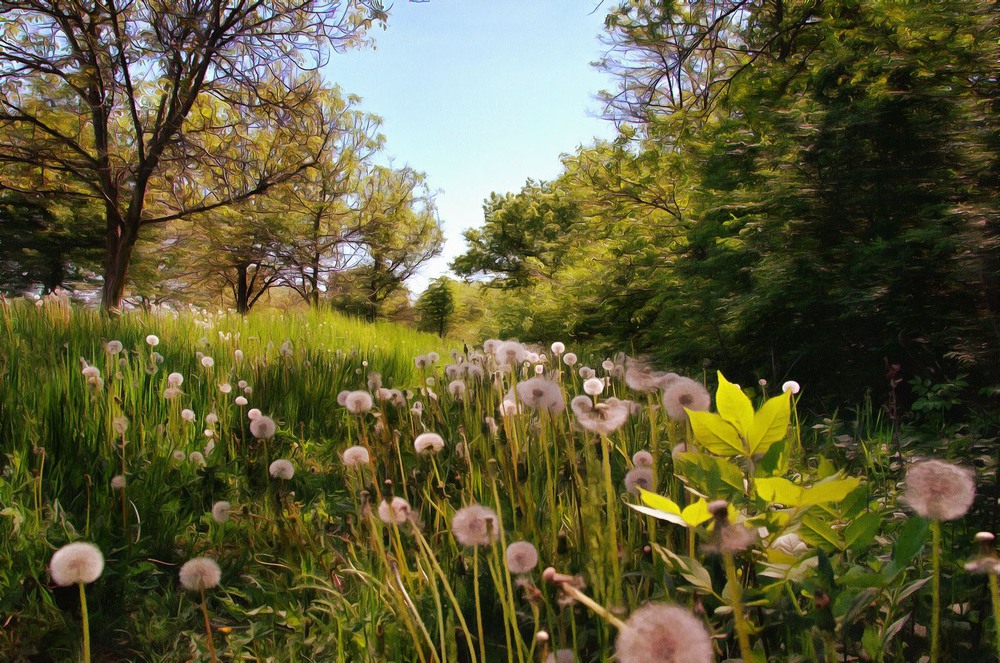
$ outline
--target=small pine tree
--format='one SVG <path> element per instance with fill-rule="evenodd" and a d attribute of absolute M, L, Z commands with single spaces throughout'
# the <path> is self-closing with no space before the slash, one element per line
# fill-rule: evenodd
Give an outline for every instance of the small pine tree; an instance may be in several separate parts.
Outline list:
<path fill-rule="evenodd" d="M 416 307 L 419 317 L 419 325 L 421 329 L 437 332 L 439 336 L 443 336 L 450 322 L 451 317 L 455 309 L 454 297 L 450 285 L 451 279 L 442 276 L 430 283 L 428 287 L 417 300 Z"/>

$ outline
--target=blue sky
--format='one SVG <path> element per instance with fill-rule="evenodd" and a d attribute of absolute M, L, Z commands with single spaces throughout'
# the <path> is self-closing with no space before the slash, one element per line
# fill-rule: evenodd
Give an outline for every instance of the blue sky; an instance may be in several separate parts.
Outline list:
<path fill-rule="evenodd" d="M 598 91 L 612 87 L 609 77 L 589 65 L 603 53 L 598 37 L 609 5 L 597 0 L 438 0 L 415 3 L 397 0 L 391 11 L 387 30 L 372 30 L 376 48 L 334 54 L 325 71 L 327 79 L 362 97 L 361 109 L 382 117 L 388 155 L 396 166 L 408 165 L 427 174 L 429 186 L 438 193 L 437 204 L 447 240 L 443 254 L 424 270 L 424 276 L 408 284 L 415 292 L 424 289 L 427 280 L 447 271 L 447 264 L 463 250 L 462 230 L 483 224 L 482 202 L 492 192 L 518 191 L 527 179 L 551 179 L 560 173 L 560 155 L 614 134 L 612 123 L 599 117 Z"/>

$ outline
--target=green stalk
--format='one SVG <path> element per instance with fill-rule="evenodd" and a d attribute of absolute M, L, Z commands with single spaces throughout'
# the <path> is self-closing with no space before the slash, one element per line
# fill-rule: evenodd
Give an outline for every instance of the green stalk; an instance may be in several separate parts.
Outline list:
<path fill-rule="evenodd" d="M 473 546 L 473 553 L 474 579 L 474 595 L 476 611 L 477 625 L 477 630 L 479 642 L 480 661 L 486 662 L 485 647 L 485 642 L 483 626 L 479 582 L 479 546 Z"/>
<path fill-rule="evenodd" d="M 940 558 L 941 536 L 940 522 L 935 520 L 930 523 L 932 535 L 932 607 L 930 663 L 938 663 L 940 654 Z"/>
<path fill-rule="evenodd" d="M 85 586 L 83 582 L 78 582 L 81 605 L 81 609 L 83 636 L 83 656 L 84 663 L 90 663 L 91 659 L 91 651 L 89 627 L 89 618 L 85 590 Z"/>
<path fill-rule="evenodd" d="M 212 662 L 213 663 L 217 663 L 217 659 L 214 644 L 212 631 L 207 606 L 206 596 L 205 594 L 204 587 L 200 587 L 201 601 L 201 610 L 203 614 L 207 637 L 207 642 Z"/>
<path fill-rule="evenodd" d="M 749 663 L 753 661 L 749 635 L 749 627 L 743 611 L 742 596 L 742 588 L 737 573 L 734 558 L 731 553 L 722 553 L 728 584 L 730 588 L 731 606 L 734 616 L 736 632 L 742 660 Z"/>
<path fill-rule="evenodd" d="M 995 644 L 998 660 L 1000 660 L 1000 585 L 996 574 L 990 572 L 988 579 L 994 615 L 995 629 Z"/>
<path fill-rule="evenodd" d="M 612 482 L 610 459 L 610 442 L 606 435 L 601 435 L 603 458 L 602 458 L 607 505 L 607 516 L 609 539 L 607 544 L 610 548 L 612 567 L 612 581 L 607 594 L 616 602 L 621 601 L 621 573 L 617 545 L 618 541 L 617 530 L 617 516 L 618 506 Z"/>

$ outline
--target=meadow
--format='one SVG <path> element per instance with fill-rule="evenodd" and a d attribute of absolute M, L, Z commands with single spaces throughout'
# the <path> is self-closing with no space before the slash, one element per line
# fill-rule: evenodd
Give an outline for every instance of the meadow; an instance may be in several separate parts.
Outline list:
<path fill-rule="evenodd" d="M 708 661 L 995 660 L 1000 644 L 995 620 L 998 562 L 989 528 L 995 527 L 995 444 L 940 421 L 936 433 L 900 428 L 864 405 L 824 419 L 798 410 L 809 384 L 733 384 L 722 370 L 683 377 L 623 355 L 603 356 L 555 338 L 543 347 L 493 339 L 476 348 L 389 324 L 367 324 L 324 312 L 236 314 L 201 310 L 100 316 L 53 297 L 0 301 L 0 659 L 11 661 L 392 661 L 702 663 Z"/>

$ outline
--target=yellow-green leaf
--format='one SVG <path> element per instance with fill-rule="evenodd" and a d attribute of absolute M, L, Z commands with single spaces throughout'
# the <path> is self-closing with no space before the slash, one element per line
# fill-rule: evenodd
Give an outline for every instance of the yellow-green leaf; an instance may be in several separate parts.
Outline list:
<path fill-rule="evenodd" d="M 761 408 L 753 417 L 753 421 L 749 428 L 747 439 L 751 452 L 755 454 L 764 454 L 773 443 L 782 440 L 786 436 L 790 417 L 790 392 L 783 392 L 782 394 L 767 400 Z"/>
<path fill-rule="evenodd" d="M 802 505 L 812 505 L 831 502 L 837 502 L 842 500 L 860 484 L 860 479 L 855 477 L 851 477 L 843 479 L 833 480 L 826 481 L 815 485 L 802 491 Z"/>
<path fill-rule="evenodd" d="M 681 516 L 682 512 L 680 506 L 670 499 L 653 492 L 640 488 L 640 497 L 644 504 L 655 509 L 676 515 Z"/>
<path fill-rule="evenodd" d="M 686 528 L 688 525 L 682 516 L 661 510 L 634 504 L 628 504 L 629 507 L 638 512 L 654 518 L 672 523 Z"/>
<path fill-rule="evenodd" d="M 685 408 L 697 442 L 708 450 L 719 455 L 730 456 L 746 454 L 743 443 L 736 429 L 717 414 L 706 412 L 693 411 Z"/>
<path fill-rule="evenodd" d="M 684 508 L 681 515 L 684 521 L 691 526 L 696 526 L 708 521 L 713 517 L 708 508 L 708 503 L 702 498 Z"/>
<path fill-rule="evenodd" d="M 758 495 L 769 502 L 783 504 L 787 506 L 802 506 L 803 488 L 781 477 L 755 478 L 754 483 Z"/>
<path fill-rule="evenodd" d="M 718 375 L 719 384 L 716 395 L 716 404 L 718 413 L 721 418 L 733 425 L 741 436 L 747 437 L 754 423 L 754 409 L 750 400 L 737 385 L 729 382 L 720 371 Z"/>

